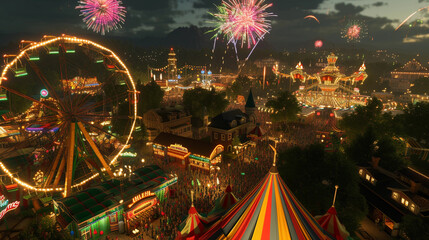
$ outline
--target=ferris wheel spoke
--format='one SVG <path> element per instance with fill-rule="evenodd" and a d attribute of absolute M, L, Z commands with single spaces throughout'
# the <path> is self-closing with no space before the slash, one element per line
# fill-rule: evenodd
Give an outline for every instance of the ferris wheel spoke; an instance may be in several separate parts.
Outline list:
<path fill-rule="evenodd" d="M 78 118 L 80 122 L 85 123 L 85 125 L 89 126 L 91 129 L 91 127 L 96 129 L 112 137 L 116 138 L 116 136 L 115 136 L 111 133 L 110 133 L 107 131 L 93 124 L 92 124 L 81 118 Z"/>
<path fill-rule="evenodd" d="M 30 57 L 26 52 L 25 56 L 26 55 L 25 59 L 26 59 L 29 65 L 33 70 L 41 81 L 42 83 L 48 90 L 56 101 L 61 105 L 63 111 L 64 110 L 65 110 L 64 106 L 60 100 L 55 90 L 49 82 L 41 71 L 34 62 L 30 61 Z"/>
<path fill-rule="evenodd" d="M 100 107 L 109 103 L 111 103 L 120 99 L 122 99 L 119 97 L 124 97 L 128 95 L 128 93 L 122 93 L 112 97 L 110 97 L 101 101 L 89 105 L 80 109 L 81 110 L 77 113 L 79 114 L 83 114 L 88 112 L 96 108 Z"/>
<path fill-rule="evenodd" d="M 95 144 L 85 128 L 81 122 L 78 122 L 77 124 L 79 128 L 82 132 L 85 138 L 89 144 L 93 151 L 96 155 L 110 177 L 113 177 L 113 174 L 109 166 L 104 159 L 104 158 L 98 148 Z"/>
<path fill-rule="evenodd" d="M 36 124 L 44 124 L 54 122 L 54 120 L 55 120 L 59 121 L 57 116 L 52 115 L 50 116 L 46 116 L 40 117 L 33 119 L 11 119 L 0 123 L 0 126 L 18 126 Z"/>
<path fill-rule="evenodd" d="M 20 92 L 13 89 L 11 89 L 2 85 L 0 85 L 0 88 L 2 88 L 16 95 L 33 102 L 38 103 L 53 111 L 60 113 L 65 113 L 59 109 L 57 109 L 48 105 L 43 103 L 44 102 L 39 101 Z"/>
<path fill-rule="evenodd" d="M 101 120 L 105 119 L 107 120 L 118 119 L 122 119 L 122 120 L 126 119 L 130 119 L 130 116 L 126 115 L 112 115 L 114 116 L 109 115 L 105 115 L 99 114 L 101 115 L 93 114 L 88 114 L 86 115 L 81 115 L 81 117 L 86 119 L 87 118 L 95 120 Z"/>
<path fill-rule="evenodd" d="M 58 165 L 59 161 L 62 156 L 64 149 L 63 145 L 61 145 L 59 150 L 51 167 L 47 178 L 45 182 L 45 187 L 50 185 L 50 184 L 52 181 Z"/>

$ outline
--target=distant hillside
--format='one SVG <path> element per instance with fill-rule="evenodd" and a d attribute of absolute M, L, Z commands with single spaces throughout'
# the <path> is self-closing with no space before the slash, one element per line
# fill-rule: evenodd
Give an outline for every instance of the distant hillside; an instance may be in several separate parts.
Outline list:
<path fill-rule="evenodd" d="M 143 47 L 172 47 L 179 48 L 192 49 L 196 50 L 204 48 L 210 48 L 212 44 L 211 35 L 205 33 L 211 29 L 207 28 L 199 28 L 195 26 L 190 26 L 188 27 L 181 27 L 174 30 L 169 33 L 164 37 L 160 37 L 156 38 L 152 37 L 146 37 L 137 43 Z"/>

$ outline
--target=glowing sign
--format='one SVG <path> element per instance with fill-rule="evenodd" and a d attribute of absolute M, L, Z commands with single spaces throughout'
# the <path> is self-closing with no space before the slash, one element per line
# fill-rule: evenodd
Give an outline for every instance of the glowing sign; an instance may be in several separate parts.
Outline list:
<path fill-rule="evenodd" d="M 179 144 L 171 144 L 169 148 L 173 149 L 178 151 L 187 153 L 188 151 L 188 149 Z"/>
<path fill-rule="evenodd" d="M 2 208 L 6 206 L 6 208 L 1 211 L 0 214 L 0 219 L 2 219 L 7 212 L 14 210 L 19 207 L 20 202 L 18 201 L 16 201 L 12 203 L 8 204 L 8 200 L 6 200 L 4 195 L 1 195 L 0 198 L 0 207 Z"/>
<path fill-rule="evenodd" d="M 44 89 L 43 88 L 40 92 L 40 95 L 43 97 L 47 97 L 49 93 L 48 94 L 48 90 Z"/>
<path fill-rule="evenodd" d="M 136 157 L 137 155 L 137 153 L 128 152 L 125 152 L 121 153 L 121 156 L 124 157 Z"/>
<path fill-rule="evenodd" d="M 133 196 L 132 203 L 127 207 L 132 207 L 135 203 L 143 199 L 148 197 L 156 195 L 152 192 L 150 191 L 146 191 L 144 192 L 139 194 L 134 197 Z"/>
<path fill-rule="evenodd" d="M 149 209 L 153 206 L 158 202 L 156 198 L 157 197 L 152 197 L 142 202 L 127 213 L 128 219 L 130 219 L 139 214 Z"/>

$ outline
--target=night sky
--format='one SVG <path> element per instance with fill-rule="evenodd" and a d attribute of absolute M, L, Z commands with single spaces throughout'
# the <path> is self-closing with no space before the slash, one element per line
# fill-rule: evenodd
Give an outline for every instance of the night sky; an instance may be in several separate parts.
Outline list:
<path fill-rule="evenodd" d="M 314 41 L 320 39 L 324 41 L 326 46 L 347 46 L 346 41 L 341 38 L 341 30 L 351 21 L 358 21 L 364 24 L 368 30 L 368 35 L 358 43 L 354 43 L 353 47 L 414 51 L 416 54 L 426 50 L 429 36 L 429 15 L 427 11 L 423 11 L 417 14 L 402 28 L 395 32 L 395 27 L 410 14 L 421 7 L 429 6 L 429 0 L 344 0 L 271 0 L 275 4 L 270 10 L 279 17 L 274 18 L 272 31 L 265 40 L 278 49 L 288 49 L 306 46 L 311 47 Z M 0 41 L 4 43 L 15 36 L 21 37 L 64 33 L 72 35 L 89 34 L 92 30 L 87 30 L 79 15 L 79 11 L 74 8 L 77 4 L 77 0 L 11 0 L 2 2 L 0 10 Z M 112 36 L 134 38 L 138 39 L 150 36 L 161 36 L 178 27 L 191 25 L 202 26 L 211 26 L 207 22 L 209 16 L 206 12 L 213 11 L 214 4 L 219 4 L 221 0 L 123 0 L 123 5 L 127 7 L 126 21 L 122 29 L 114 32 L 107 33 L 106 37 Z M 304 18 L 308 14 L 313 14 L 320 20 L 320 24 Z M 415 20 L 423 20 L 423 23 L 415 24 Z"/>

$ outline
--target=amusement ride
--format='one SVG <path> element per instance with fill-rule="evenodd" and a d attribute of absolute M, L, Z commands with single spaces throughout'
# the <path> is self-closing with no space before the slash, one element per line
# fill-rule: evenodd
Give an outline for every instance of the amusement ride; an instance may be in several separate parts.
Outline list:
<path fill-rule="evenodd" d="M 304 68 L 300 61 L 296 66 L 295 70 L 291 71 L 289 77 L 295 81 L 300 81 L 303 85 L 300 86 L 298 91 L 295 92 L 298 100 L 305 105 L 313 107 L 324 107 L 340 109 L 348 108 L 357 105 L 365 105 L 367 97 L 359 94 L 358 84 L 362 84 L 368 76 L 366 72 L 366 68 L 364 62 L 359 69 L 359 70 L 348 76 L 340 72 L 339 68 L 336 66 L 337 56 L 332 53 L 327 58 L 328 64 L 321 71 L 314 74 L 309 74 L 304 71 Z"/>
<path fill-rule="evenodd" d="M 127 148 L 136 124 L 138 95 L 133 79 L 127 67 L 113 51 L 99 44 L 88 40 L 70 36 L 44 36 L 41 42 L 21 41 L 19 52 L 14 55 L 3 55 L 5 64 L 0 76 L 0 92 L 6 96 L 9 113 L 1 119 L 0 126 L 18 130 L 19 134 L 6 147 L 0 148 L 0 167 L 3 172 L 2 181 L 6 178 L 30 192 L 60 192 L 65 197 L 82 188 L 88 182 L 97 178 L 106 179 L 113 178 L 121 153 Z"/>

